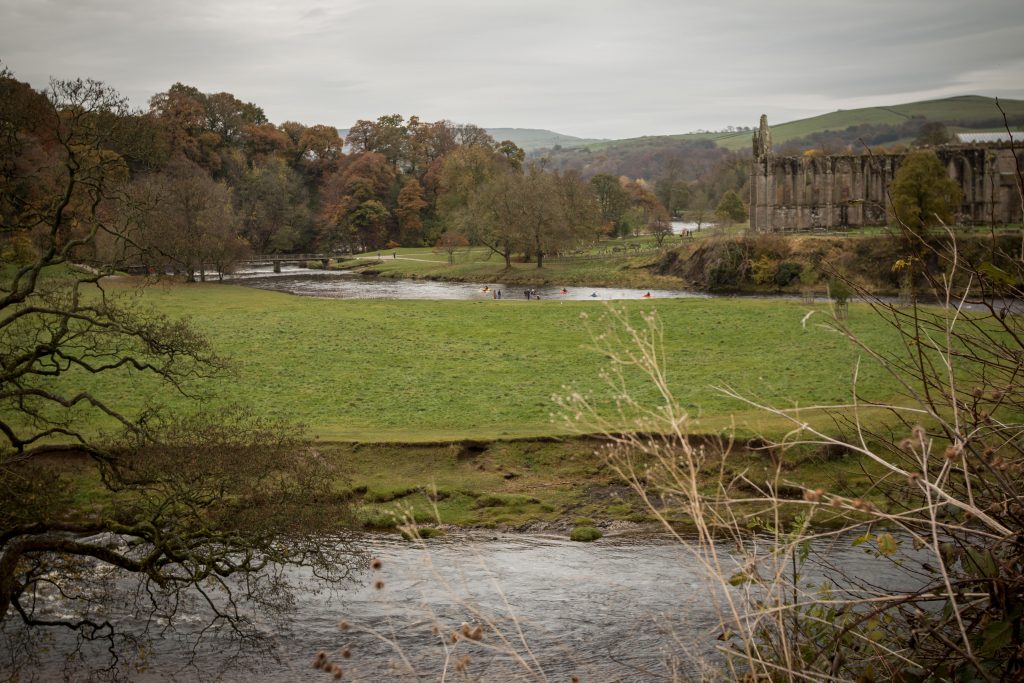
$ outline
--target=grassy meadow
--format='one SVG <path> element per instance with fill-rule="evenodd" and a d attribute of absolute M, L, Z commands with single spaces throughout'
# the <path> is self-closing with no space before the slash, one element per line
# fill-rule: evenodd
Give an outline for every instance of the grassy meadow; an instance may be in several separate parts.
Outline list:
<path fill-rule="evenodd" d="M 627 251 L 600 258 L 556 259 L 545 259 L 543 268 L 538 269 L 535 263 L 524 263 L 513 261 L 511 269 L 506 269 L 502 258 L 482 248 L 467 248 L 455 254 L 454 263 L 449 265 L 447 254 L 434 252 L 426 248 L 403 248 L 381 252 L 386 257 L 378 260 L 372 252 L 358 258 L 341 261 L 338 267 L 359 269 L 382 277 L 413 278 L 475 282 L 500 282 L 514 286 L 564 285 L 569 286 L 601 286 L 648 289 L 679 289 L 679 279 L 655 275 L 647 267 L 660 257 L 660 253 L 648 251 L 636 254 L 628 246 L 635 243 L 645 250 L 654 246 L 654 238 L 642 237 L 632 239 L 601 242 L 599 246 L 611 250 L 615 245 Z M 681 240 L 677 236 L 666 238 L 665 245 L 677 246 Z M 397 253 L 398 259 L 392 258 L 392 253 Z"/>
<path fill-rule="evenodd" d="M 606 303 L 580 301 L 353 301 L 314 299 L 236 286 L 163 284 L 138 288 L 123 282 L 120 293 L 172 316 L 188 316 L 234 364 L 233 373 L 196 384 L 211 410 L 232 402 L 302 422 L 320 439 L 365 442 L 426 442 L 471 439 L 486 440 L 554 436 L 570 433 L 553 415 L 552 396 L 572 386 L 611 410 L 610 392 L 599 377 L 609 361 L 593 347 L 592 336 L 606 331 Z M 851 375 L 858 354 L 844 338 L 814 322 L 826 319 L 825 307 L 805 326 L 800 323 L 810 307 L 793 301 L 664 299 L 620 303 L 632 315 L 655 309 L 664 329 L 664 360 L 676 398 L 698 419 L 697 430 L 714 432 L 735 423 L 742 433 L 779 429 L 760 414 L 719 394 L 711 385 L 728 385 L 763 401 L 789 406 L 848 401 Z M 159 401 L 184 410 L 188 402 L 138 375 L 72 376 L 67 381 L 119 396 L 134 410 Z M 896 341 L 867 308 L 853 305 L 849 324 L 872 343 L 886 347 Z M 888 398 L 896 389 L 882 372 L 869 365 L 861 368 L 861 383 L 877 398 Z M 648 401 L 657 400 L 652 388 L 640 376 L 627 380 L 632 392 Z"/>

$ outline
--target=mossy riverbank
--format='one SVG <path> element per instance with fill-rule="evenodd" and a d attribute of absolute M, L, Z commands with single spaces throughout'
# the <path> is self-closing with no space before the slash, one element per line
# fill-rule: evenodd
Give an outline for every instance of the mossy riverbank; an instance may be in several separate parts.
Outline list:
<path fill-rule="evenodd" d="M 592 527 L 605 531 L 660 529 L 660 522 L 640 497 L 621 480 L 598 451 L 603 442 L 590 437 L 560 440 L 470 441 L 428 444 L 394 444 L 317 443 L 316 449 L 337 471 L 332 498 L 314 502 L 324 510 L 325 529 L 336 523 L 371 531 L 392 532 L 411 522 L 435 535 L 456 528 L 478 528 L 568 535 L 574 527 Z M 783 482 L 783 492 L 805 486 L 853 497 L 871 497 L 868 475 L 873 465 L 853 455 L 808 449 L 788 453 L 777 476 L 775 462 L 767 453 L 734 446 L 727 457 L 725 472 L 730 476 L 741 474 L 756 484 Z M 94 515 L 116 515 L 116 510 L 107 510 L 107 498 L 93 468 L 86 464 L 85 457 L 67 453 L 45 459 L 41 466 L 55 469 L 57 480 L 79 507 Z M 712 494 L 719 482 L 718 463 L 712 459 L 706 469 L 705 489 Z M 666 518 L 680 529 L 686 529 L 691 522 L 676 510 L 665 507 Z M 760 511 L 753 505 L 749 508 L 752 519 Z M 652 482 L 651 494 L 658 493 Z"/>

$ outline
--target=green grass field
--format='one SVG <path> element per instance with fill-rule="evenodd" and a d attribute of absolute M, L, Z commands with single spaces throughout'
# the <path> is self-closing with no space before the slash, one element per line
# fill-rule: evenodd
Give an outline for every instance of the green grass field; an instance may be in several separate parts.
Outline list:
<path fill-rule="evenodd" d="M 503 259 L 480 248 L 468 249 L 455 254 L 455 264 L 449 264 L 447 254 L 424 249 L 397 249 L 398 259 L 391 258 L 391 251 L 386 252 L 387 258 L 377 259 L 373 253 L 341 262 L 340 267 L 354 267 L 370 271 L 383 277 L 414 278 L 487 283 L 500 282 L 512 285 L 602 286 L 649 289 L 680 289 L 679 279 L 654 275 L 647 267 L 661 256 L 656 252 L 646 252 L 635 256 L 631 251 L 593 259 L 545 259 L 543 269 L 538 269 L 535 263 L 522 263 L 513 261 L 511 269 L 506 269 Z M 653 238 L 643 237 L 630 240 L 616 240 L 613 245 L 623 248 L 635 242 L 646 248 L 654 246 Z M 666 238 L 665 245 L 678 246 L 679 237 Z M 612 248 L 612 242 L 601 242 L 602 247 Z"/>
<path fill-rule="evenodd" d="M 231 402 L 302 422 L 320 439 L 369 442 L 419 442 L 461 439 L 503 439 L 566 434 L 564 426 L 552 421 L 552 395 L 564 392 L 567 385 L 593 395 L 606 408 L 612 403 L 599 375 L 608 361 L 592 347 L 591 334 L 603 332 L 604 303 L 589 302 L 529 301 L 346 301 L 306 298 L 235 286 L 210 284 L 157 286 L 124 292 L 172 316 L 187 315 L 237 367 L 232 375 L 198 384 L 210 410 Z M 840 336 L 814 324 L 800 325 L 809 307 L 795 302 L 744 300 L 664 300 L 623 302 L 626 311 L 657 310 L 665 332 L 664 358 L 677 399 L 699 419 L 698 430 L 717 431 L 735 420 L 742 431 L 753 432 L 780 427 L 711 389 L 712 385 L 730 385 L 760 399 L 787 406 L 847 401 L 856 351 Z M 70 376 L 67 381 L 120 397 L 133 410 L 158 401 L 185 409 L 187 401 L 135 375 Z M 895 340 L 865 307 L 851 306 L 851 325 L 875 345 L 890 346 Z M 883 372 L 868 366 L 861 369 L 861 383 L 875 396 L 886 398 L 894 391 Z M 644 400 L 655 401 L 654 391 L 638 376 L 629 385 Z M 586 311 L 590 328 L 580 320 Z"/>

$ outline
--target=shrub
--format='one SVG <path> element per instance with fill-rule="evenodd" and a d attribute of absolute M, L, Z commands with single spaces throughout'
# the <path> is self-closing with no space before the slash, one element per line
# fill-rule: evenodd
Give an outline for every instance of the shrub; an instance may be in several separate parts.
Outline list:
<path fill-rule="evenodd" d="M 577 542 L 591 542 L 600 539 L 603 535 L 599 529 L 591 526 L 578 526 L 573 528 L 570 534 L 570 540 Z"/>
<path fill-rule="evenodd" d="M 794 262 L 782 262 L 778 267 L 774 277 L 775 284 L 781 287 L 787 286 L 799 279 L 802 271 L 802 265 Z"/>
<path fill-rule="evenodd" d="M 809 286 L 816 284 L 819 278 L 819 271 L 810 263 L 802 265 L 799 278 L 802 285 Z"/>
<path fill-rule="evenodd" d="M 740 244 L 730 241 L 717 244 L 709 255 L 704 274 L 707 287 L 712 290 L 736 287 L 742 282 L 746 274 L 747 262 L 743 248 Z"/>
<path fill-rule="evenodd" d="M 764 285 L 774 282 L 776 279 L 778 267 L 778 263 L 766 255 L 763 255 L 751 264 L 751 272 L 753 281 L 757 284 Z"/>
<path fill-rule="evenodd" d="M 840 278 L 834 278 L 829 283 L 829 293 L 831 298 L 838 304 L 846 304 L 852 292 L 846 281 Z"/>

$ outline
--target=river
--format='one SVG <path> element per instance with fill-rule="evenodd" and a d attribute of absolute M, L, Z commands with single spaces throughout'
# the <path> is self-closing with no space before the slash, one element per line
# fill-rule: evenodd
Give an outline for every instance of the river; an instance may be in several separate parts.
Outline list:
<path fill-rule="evenodd" d="M 333 599 L 312 590 L 301 592 L 291 610 L 295 625 L 287 631 L 265 624 L 269 658 L 237 657 L 211 640 L 199 649 L 196 665 L 185 667 L 188 652 L 178 640 L 162 639 L 148 652 L 146 669 L 132 673 L 133 681 L 180 680 L 270 681 L 331 680 L 311 667 L 316 654 L 322 651 L 345 668 L 344 680 L 377 681 L 439 681 L 447 663 L 449 680 L 462 680 L 451 671 L 461 656 L 470 655 L 469 673 L 474 681 L 568 681 L 574 674 L 584 681 L 672 681 L 672 671 L 696 675 L 699 660 L 715 661 L 720 627 L 711 597 L 722 590 L 708 582 L 698 563 L 682 545 L 663 536 L 632 534 L 606 537 L 594 543 L 576 543 L 554 536 L 470 531 L 414 544 L 394 535 L 364 535 L 359 542 L 370 556 L 380 561 L 380 569 L 368 569 Z M 907 582 L 900 568 L 868 556 L 845 540 L 833 547 L 818 543 L 818 549 L 853 575 L 869 576 L 892 585 Z M 483 626 L 481 641 L 453 643 L 450 635 L 464 623 Z M 814 583 L 822 572 L 811 562 L 805 570 L 806 581 Z M 42 681 L 57 670 L 44 665 L 40 672 Z M 304 586 L 305 575 L 293 573 L 291 578 Z M 178 615 L 187 622 L 195 616 L 183 610 Z M 729 551 L 723 547 L 719 552 L 729 562 Z"/>
<path fill-rule="evenodd" d="M 582 286 L 511 286 L 500 283 L 467 283 L 364 276 L 352 271 L 320 270 L 294 266 L 283 266 L 280 273 L 274 273 L 271 266 L 258 266 L 234 274 L 229 280 L 242 285 L 304 296 L 337 299 L 432 300 L 491 300 L 501 291 L 502 299 L 521 300 L 526 298 L 525 291 L 530 288 L 540 300 L 604 301 L 646 299 L 736 298 L 790 301 L 804 301 L 802 296 L 790 294 L 712 294 L 687 290 L 638 289 Z M 878 301 L 889 305 L 904 306 L 908 303 L 900 297 L 882 296 L 870 298 L 852 296 L 851 301 Z M 995 305 L 1009 313 L 1020 314 L 1024 311 L 1024 301 L 995 300 Z M 987 311 L 986 307 L 976 303 L 964 303 L 964 310 Z M 816 299 L 822 303 L 827 300 L 820 292 Z"/>
<path fill-rule="evenodd" d="M 526 298 L 525 291 L 531 289 L 542 300 L 613 300 L 655 298 L 705 298 L 710 295 L 690 291 L 570 286 L 510 286 L 500 283 L 467 283 L 373 277 L 366 277 L 354 272 L 318 270 L 292 266 L 283 266 L 280 273 L 274 273 L 270 265 L 241 271 L 232 277 L 232 281 L 248 286 L 314 297 L 342 299 L 492 300 L 500 290 L 503 299 L 522 300 Z"/>

